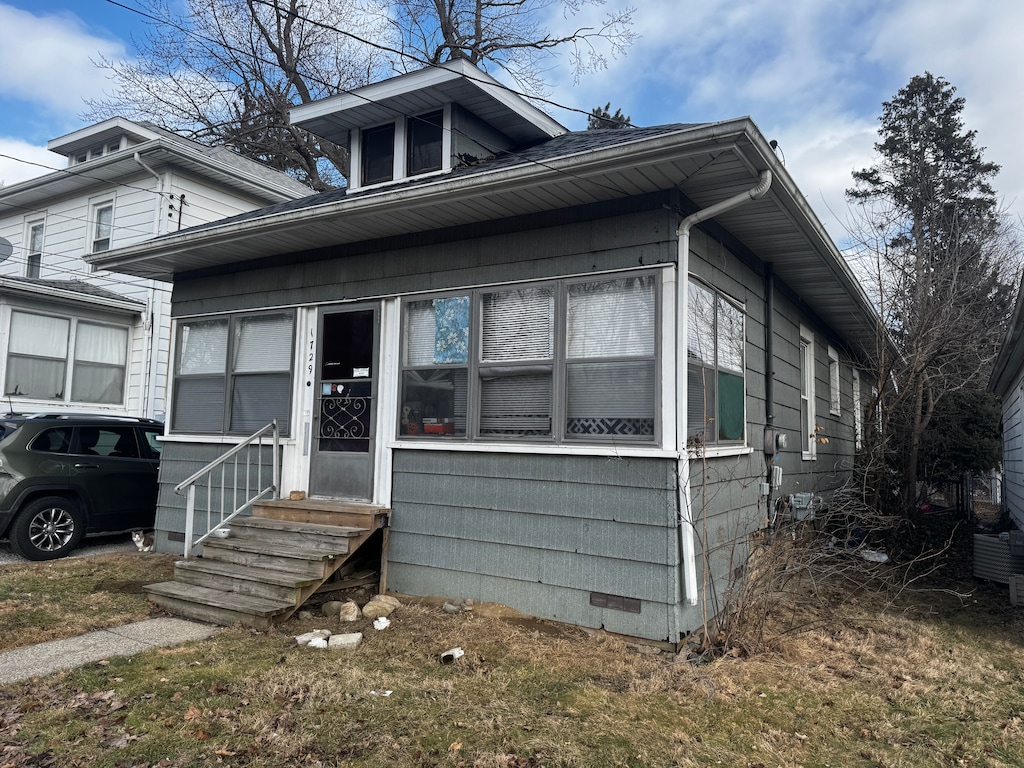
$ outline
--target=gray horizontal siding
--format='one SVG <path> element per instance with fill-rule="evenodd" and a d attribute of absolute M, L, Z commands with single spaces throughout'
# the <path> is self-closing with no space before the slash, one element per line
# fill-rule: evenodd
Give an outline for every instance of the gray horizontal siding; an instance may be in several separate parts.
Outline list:
<path fill-rule="evenodd" d="M 537 616 L 659 640 L 670 638 L 679 593 L 679 560 L 673 461 L 653 459 L 607 459 L 596 457 L 450 453 L 404 450 L 395 452 L 388 586 L 399 592 L 461 596 L 504 603 Z M 640 615 L 590 606 L 591 591 L 642 600 Z"/>
<path fill-rule="evenodd" d="M 402 294 L 510 281 L 539 279 L 571 274 L 581 274 L 675 261 L 675 239 L 670 227 L 668 211 L 660 209 L 639 213 L 538 228 L 438 242 L 416 241 L 371 245 L 368 252 L 339 248 L 289 256 L 280 262 L 225 275 L 209 275 L 195 280 L 182 275 L 175 282 L 173 315 L 177 316 L 295 304 L 341 301 L 355 298 Z M 528 216 L 519 226 L 537 226 L 537 221 Z"/>
<path fill-rule="evenodd" d="M 179 542 L 168 541 L 168 534 L 182 534 L 186 528 L 186 496 L 175 492 L 175 486 L 230 450 L 233 445 L 167 442 L 162 446 L 156 526 L 156 547 L 158 551 L 171 552 L 180 552 L 183 545 Z M 261 475 L 262 485 L 266 485 L 273 476 L 272 449 L 265 445 L 262 450 Z M 205 503 L 205 491 L 197 489 L 197 506 Z M 255 464 L 251 477 L 252 491 L 257 490 Z M 241 459 L 239 478 L 245 478 L 244 459 Z M 205 512 L 202 520 L 197 520 L 197 530 L 200 523 L 205 524 Z M 239 504 L 244 495 L 244 489 L 239 496 Z M 244 458 L 245 450 L 237 455 Z"/>

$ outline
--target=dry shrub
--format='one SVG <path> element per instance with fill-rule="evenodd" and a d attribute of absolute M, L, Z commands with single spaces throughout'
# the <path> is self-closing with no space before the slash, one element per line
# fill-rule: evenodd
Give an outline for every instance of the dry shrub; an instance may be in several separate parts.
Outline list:
<path fill-rule="evenodd" d="M 878 610 L 892 609 L 907 592 L 918 588 L 943 566 L 943 558 L 950 550 L 958 527 L 933 526 L 926 539 L 911 535 L 912 525 L 905 519 L 883 515 L 864 503 L 862 494 L 854 483 L 833 491 L 811 520 L 796 522 L 782 499 L 777 506 L 778 518 L 773 526 L 757 532 L 750 541 L 750 553 L 740 575 L 728 587 L 725 607 L 713 630 L 706 633 L 702 653 L 757 654 L 765 651 L 785 653 L 792 636 L 819 628 L 841 625 L 841 617 L 866 599 Z M 878 554 L 888 559 L 876 563 Z M 944 591 L 958 594 L 947 586 Z"/>

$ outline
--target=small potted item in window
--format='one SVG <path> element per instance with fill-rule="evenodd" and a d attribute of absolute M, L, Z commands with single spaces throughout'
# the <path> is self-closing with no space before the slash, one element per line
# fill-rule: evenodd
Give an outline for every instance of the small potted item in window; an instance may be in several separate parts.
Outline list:
<path fill-rule="evenodd" d="M 415 435 L 421 433 L 421 423 L 420 412 L 418 403 L 406 403 L 402 408 L 400 423 L 402 434 Z"/>
<path fill-rule="evenodd" d="M 423 430 L 424 434 L 454 434 L 454 420 L 450 418 L 422 418 Z"/>

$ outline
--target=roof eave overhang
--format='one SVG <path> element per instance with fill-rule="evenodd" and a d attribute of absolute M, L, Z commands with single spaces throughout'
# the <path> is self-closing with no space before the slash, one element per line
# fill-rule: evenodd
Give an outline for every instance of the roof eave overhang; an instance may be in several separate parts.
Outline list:
<path fill-rule="evenodd" d="M 576 177 L 596 177 L 618 165 L 629 165 L 638 162 L 638 153 L 655 154 L 673 154 L 681 147 L 707 142 L 726 150 L 743 132 L 724 122 L 701 127 L 701 137 L 689 135 L 680 141 L 681 134 L 691 134 L 688 129 L 641 142 L 621 144 L 609 148 L 581 153 L 586 159 L 581 163 L 581 155 L 572 154 L 538 163 L 527 162 L 497 171 L 438 178 L 426 183 L 349 196 L 328 203 L 203 227 L 87 257 L 87 261 L 99 268 L 152 278 L 155 274 L 140 267 L 145 263 L 154 263 L 184 254 L 196 246 L 210 247 L 240 240 L 252 242 L 251 258 L 275 254 L 260 248 L 262 233 L 341 216 L 374 215 L 387 216 L 390 211 L 410 205 L 425 209 L 433 204 L 454 205 L 461 199 L 539 185 L 549 178 L 557 178 L 570 170 Z M 307 248 L 299 232 L 296 237 L 294 250 L 299 251 Z M 160 271 L 163 280 L 173 277 L 173 272 Z"/>
<path fill-rule="evenodd" d="M 147 306 L 143 302 L 106 295 L 101 296 L 53 286 L 52 283 L 37 285 L 20 281 L 10 280 L 0 276 L 0 289 L 6 293 L 27 297 L 44 299 L 49 302 L 57 302 L 67 305 L 95 308 L 126 314 L 142 314 Z"/>
<path fill-rule="evenodd" d="M 125 178 L 147 172 L 135 159 L 136 153 L 148 165 L 172 165 L 211 179 L 239 192 L 270 203 L 292 200 L 307 194 L 312 194 L 312 190 L 286 189 L 256 175 L 211 159 L 196 148 L 176 143 L 160 137 L 121 151 L 63 170 L 59 170 L 0 189 L 0 215 L 5 207 L 26 207 L 84 193 L 89 190 L 122 182 Z"/>
<path fill-rule="evenodd" d="M 405 115 L 423 112 L 427 108 L 438 108 L 452 101 L 471 103 L 476 98 L 485 99 L 492 109 L 497 109 L 501 118 L 490 117 L 492 122 L 515 141 L 530 143 L 564 134 L 567 129 L 547 114 L 466 60 L 458 59 L 429 67 L 292 108 L 288 115 L 292 124 L 340 145 L 346 144 L 348 132 L 354 128 L 363 128 Z"/>

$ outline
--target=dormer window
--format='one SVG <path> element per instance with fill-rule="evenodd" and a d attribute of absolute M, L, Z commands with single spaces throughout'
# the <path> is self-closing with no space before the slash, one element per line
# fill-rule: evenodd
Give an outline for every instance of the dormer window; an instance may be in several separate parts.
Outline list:
<path fill-rule="evenodd" d="M 366 185 L 388 181 L 392 180 L 394 171 L 395 124 L 391 123 L 362 131 L 362 184 Z"/>
<path fill-rule="evenodd" d="M 382 125 L 361 129 L 353 146 L 354 165 L 359 169 L 359 177 L 351 182 L 352 189 L 403 179 L 444 170 L 450 165 L 445 160 L 445 143 L 446 109 L 439 109 L 431 112 L 412 116 Z"/>
<path fill-rule="evenodd" d="M 443 119 L 443 110 L 438 111 L 410 118 L 407 125 L 408 145 L 408 172 L 410 176 L 442 169 Z"/>

